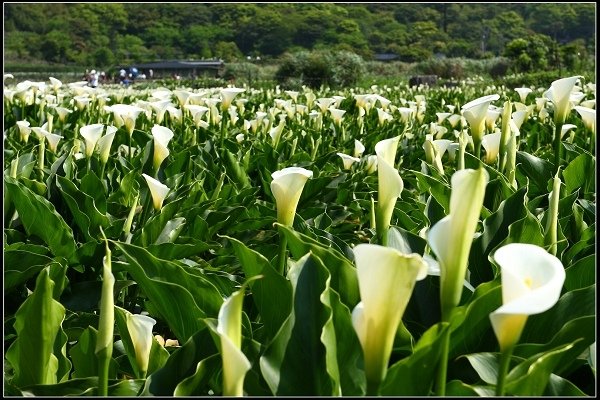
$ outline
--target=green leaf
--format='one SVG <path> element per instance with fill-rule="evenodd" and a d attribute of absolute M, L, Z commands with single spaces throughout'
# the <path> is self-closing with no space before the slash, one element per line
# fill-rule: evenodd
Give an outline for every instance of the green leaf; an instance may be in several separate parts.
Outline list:
<path fill-rule="evenodd" d="M 324 325 L 331 316 L 331 310 L 324 307 L 320 299 L 323 293 L 327 288 L 327 279 L 330 275 L 315 255 L 309 253 L 292 266 L 289 272 L 289 277 L 294 289 L 294 300 L 292 312 L 274 339 L 266 349 L 260 360 L 261 371 L 273 394 L 279 396 L 293 395 L 298 396 L 312 395 L 329 396 L 339 392 L 327 370 L 327 350 L 321 340 Z"/>
<path fill-rule="evenodd" d="M 428 191 L 434 197 L 438 204 L 442 206 L 444 210 L 444 215 L 448 215 L 450 211 L 450 200 L 451 188 L 446 182 L 442 182 L 430 176 L 417 171 L 412 171 L 417 178 L 420 193 L 424 193 Z"/>
<path fill-rule="evenodd" d="M 448 382 L 446 386 L 446 396 L 459 397 L 491 397 L 495 395 L 495 388 L 488 386 L 470 385 L 465 383 L 458 380 L 453 380 Z"/>
<path fill-rule="evenodd" d="M 71 349 L 69 354 L 73 362 L 74 372 L 73 370 L 72 378 L 82 378 L 98 376 L 98 359 L 95 351 L 97 336 L 97 331 L 93 326 L 88 326 L 79 337 L 78 341 Z M 115 379 L 117 374 L 117 362 L 111 359 L 109 367 L 109 379 Z"/>
<path fill-rule="evenodd" d="M 550 309 L 540 314 L 529 316 L 520 339 L 521 343 L 545 343 L 549 341 L 570 321 L 580 317 L 596 315 L 595 301 L 596 291 L 595 284 L 584 288 L 570 291 L 562 295 L 556 304 Z"/>
<path fill-rule="evenodd" d="M 62 217 L 56 210 L 53 204 L 44 198 L 35 194 L 15 180 L 9 177 L 5 177 L 5 182 L 6 188 L 12 197 L 20 218 L 28 235 L 35 235 L 42 239 L 48 246 L 54 255 L 65 257 L 69 262 L 73 262 L 76 250 L 77 249 L 72 230 Z M 52 226 L 52 230 L 47 228 Z"/>
<path fill-rule="evenodd" d="M 494 311 L 502 305 L 501 285 L 499 278 L 487 283 L 481 284 L 477 287 L 471 298 L 465 305 L 457 307 L 454 314 L 451 319 L 451 335 L 449 357 L 451 359 L 459 355 L 476 352 L 481 348 L 489 348 L 489 346 L 497 346 L 496 338 L 493 332 L 489 318 L 489 314 Z"/>
<path fill-rule="evenodd" d="M 53 397 L 62 396 L 98 396 L 98 377 L 87 377 L 68 380 L 62 383 L 50 385 L 36 385 L 23 388 L 23 394 L 27 395 Z M 115 380 L 109 380 L 108 392 L 108 396 L 121 397 L 132 397 L 137 396 L 144 383 L 144 379 L 131 380 L 133 379 L 117 379 Z"/>
<path fill-rule="evenodd" d="M 228 176 L 236 185 L 239 188 L 250 186 L 250 182 L 245 170 L 236 157 L 229 150 L 225 149 L 223 151 L 224 156 L 223 159 L 225 168 Z"/>
<path fill-rule="evenodd" d="M 117 249 L 121 251 L 129 263 L 121 265 L 133 278 L 137 282 L 161 315 L 180 342 L 184 342 L 201 328 L 201 319 L 207 316 L 217 316 L 223 299 L 221 295 L 208 278 L 189 272 L 187 268 L 169 261 L 156 258 L 143 248 L 118 242 L 114 242 Z"/>
<path fill-rule="evenodd" d="M 50 384 L 57 383 L 62 376 L 58 378 L 60 363 L 58 359 L 64 357 L 60 352 L 56 354 L 54 350 L 55 342 L 64 340 L 61 336 L 61 324 L 65 315 L 65 310 L 62 305 L 53 299 L 53 289 L 54 283 L 50 278 L 49 267 L 45 267 L 40 273 L 36 281 L 36 286 L 33 292 L 21 306 L 15 315 L 16 319 L 14 325 L 17 337 L 6 352 L 6 358 L 11 364 L 14 370 L 14 376 L 12 383 L 20 387 L 38 384 Z"/>
<path fill-rule="evenodd" d="M 564 182 L 566 187 L 566 193 L 569 194 L 575 191 L 576 189 L 581 188 L 584 194 L 594 192 L 596 171 L 595 170 L 595 159 L 591 156 L 585 153 L 582 153 L 573 160 L 569 164 L 563 171 Z"/>
<path fill-rule="evenodd" d="M 337 251 L 331 248 L 326 247 L 317 241 L 307 236 L 281 224 L 276 224 L 279 230 L 284 234 L 287 239 L 288 247 L 294 258 L 299 259 L 309 252 L 311 252 L 321 259 L 331 275 L 331 288 L 340 294 L 343 303 L 351 309 L 360 301 L 360 297 L 358 285 L 358 280 L 355 266 L 345 257 Z"/>
<path fill-rule="evenodd" d="M 252 293 L 253 300 L 261 316 L 261 320 L 265 327 L 268 338 L 273 338 L 289 315 L 292 308 L 292 288 L 290 282 L 278 273 L 274 269 L 266 258 L 260 254 L 250 249 L 237 239 L 225 236 L 232 243 L 234 251 L 241 262 L 244 273 L 247 280 L 259 275 L 263 275 L 263 278 L 249 283 Z"/>
<path fill-rule="evenodd" d="M 219 355 L 215 354 L 204 359 L 198 362 L 194 374 L 188 377 L 183 379 L 177 384 L 173 393 L 173 396 L 179 397 L 184 396 L 207 396 L 208 394 L 206 389 L 209 385 L 214 373 L 221 368 L 221 360 Z"/>
<path fill-rule="evenodd" d="M 188 378 L 194 376 L 198 371 L 197 367 L 200 362 L 213 356 L 219 364 L 220 358 L 217 349 L 205 324 L 201 322 L 203 328 L 196 332 L 179 348 L 173 352 L 162 367 L 148 376 L 143 390 L 142 395 L 147 396 L 151 395 L 156 396 L 173 396 L 180 382 L 184 382 Z M 199 393 L 201 389 L 198 380 L 202 382 L 207 382 L 199 376 L 197 380 L 187 381 L 180 390 L 189 390 L 190 386 L 194 385 L 194 392 Z M 209 387 L 204 387 L 202 391 L 203 396 L 208 394 Z"/>
<path fill-rule="evenodd" d="M 545 388 L 549 381 L 551 374 L 561 360 L 563 354 L 575 345 L 571 343 L 559 347 L 547 352 L 540 356 L 539 354 L 526 360 L 519 364 L 509 372 L 506 378 L 506 393 L 521 396 L 541 396 L 544 392 Z"/>
<path fill-rule="evenodd" d="M 438 361 L 441 355 L 443 338 L 444 334 L 449 328 L 449 323 L 440 323 L 433 326 L 424 333 L 416 344 L 412 354 L 391 366 L 388 370 L 386 377 L 382 383 L 378 394 L 386 396 L 425 396 L 429 395 L 434 380 L 436 375 Z"/>
<path fill-rule="evenodd" d="M 563 354 L 562 360 L 554 372 L 561 374 L 569 368 L 577 358 L 581 354 L 595 341 L 595 335 L 596 321 L 595 316 L 585 316 L 568 321 L 552 339 L 552 340 L 545 344 L 531 343 L 523 343 L 516 346 L 514 350 L 513 354 L 524 358 L 532 357 L 533 355 L 542 353 L 566 344 L 574 343 L 574 346 Z"/>
<path fill-rule="evenodd" d="M 487 384 L 496 385 L 499 365 L 498 361 L 499 353 L 494 353 L 487 352 L 481 353 L 468 354 L 464 356 L 469 362 L 480 378 Z"/>
<path fill-rule="evenodd" d="M 4 290 L 7 292 L 19 285 L 23 284 L 32 277 L 38 274 L 44 267 L 52 262 L 51 258 L 43 254 L 36 253 L 19 248 L 15 249 L 5 248 L 4 255 Z"/>
<path fill-rule="evenodd" d="M 566 268 L 566 276 L 564 284 L 564 288 L 569 291 L 586 287 L 592 285 L 596 282 L 596 254 L 591 254 L 576 261 L 570 267 Z"/>
<path fill-rule="evenodd" d="M 576 386 L 571 382 L 555 374 L 551 374 L 550 379 L 546 387 L 543 395 L 557 397 L 557 396 L 564 397 L 584 397 L 588 395 L 582 391 Z"/>
<path fill-rule="evenodd" d="M 526 216 L 523 218 L 509 225 L 508 230 L 508 235 L 501 245 L 505 245 L 511 243 L 525 243 L 534 244 L 543 247 L 544 245 L 544 236 L 542 230 L 542 226 L 540 223 L 530 211 L 526 209 Z"/>
<path fill-rule="evenodd" d="M 553 165 L 548 161 L 537 157 L 523 151 L 517 151 L 516 157 L 517 169 L 524 175 L 529 178 L 529 191 L 532 196 L 544 193 L 547 193 L 546 188 L 548 182 L 553 176 Z"/>

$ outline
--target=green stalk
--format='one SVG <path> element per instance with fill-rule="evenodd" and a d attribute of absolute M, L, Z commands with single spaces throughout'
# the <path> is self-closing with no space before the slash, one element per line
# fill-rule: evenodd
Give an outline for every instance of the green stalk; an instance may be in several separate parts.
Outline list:
<path fill-rule="evenodd" d="M 38 163 L 38 168 L 40 180 L 43 180 L 44 175 L 43 174 L 45 159 L 45 139 L 44 137 L 41 141 L 39 148 Z"/>
<path fill-rule="evenodd" d="M 280 231 L 280 243 L 278 261 L 278 266 L 277 270 L 281 275 L 285 277 L 287 273 L 287 239 L 284 233 Z"/>
<path fill-rule="evenodd" d="M 450 334 L 450 327 L 443 333 L 441 355 L 440 360 L 438 366 L 438 371 L 436 383 L 436 396 L 445 396 L 447 373 L 447 369 L 449 356 Z M 443 323 L 447 321 L 446 319 L 442 318 Z"/>
<path fill-rule="evenodd" d="M 499 365 L 498 376 L 496 387 L 496 396 L 504 396 L 505 390 L 505 386 L 506 376 L 508 372 L 511 358 L 513 350 L 513 347 L 511 347 L 505 351 L 501 352 L 500 357 Z"/>
<path fill-rule="evenodd" d="M 134 133 L 132 133 L 128 135 L 128 144 L 129 148 L 128 153 L 128 160 L 132 165 L 132 134 Z"/>
<path fill-rule="evenodd" d="M 561 146 L 561 135 L 562 123 L 559 123 L 555 124 L 554 147 L 554 171 L 555 175 L 557 173 L 560 166 Z"/>
<path fill-rule="evenodd" d="M 131 239 L 130 237 L 131 233 L 131 228 L 133 220 L 139 199 L 139 192 L 134 201 L 129 213 L 123 229 L 124 239 L 126 243 L 129 243 Z"/>
<path fill-rule="evenodd" d="M 106 254 L 103 261 L 103 270 L 102 293 L 100 308 L 100 316 L 97 340 L 95 353 L 98 359 L 98 395 L 106 397 L 108 393 L 108 378 L 110 361 L 112 357 L 113 347 L 114 319 L 114 299 L 113 294 L 115 279 L 111 270 L 111 252 L 108 246 L 108 242 L 104 236 L 106 247 Z M 103 230 L 101 235 L 105 236 Z"/>

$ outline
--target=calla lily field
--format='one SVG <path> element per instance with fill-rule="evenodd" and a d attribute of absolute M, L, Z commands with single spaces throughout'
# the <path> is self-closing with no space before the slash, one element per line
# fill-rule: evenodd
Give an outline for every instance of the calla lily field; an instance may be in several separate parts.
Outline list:
<path fill-rule="evenodd" d="M 339 89 L 226 87 L 196 88 L 158 84 L 141 87 L 109 84 L 94 88 L 49 77 L 46 82 L 20 81 L 4 75 L 4 396 L 594 396 L 596 392 L 596 289 L 595 84 L 580 76 L 566 76 L 545 87 L 505 87 L 467 79 L 451 87 L 401 84 Z"/>

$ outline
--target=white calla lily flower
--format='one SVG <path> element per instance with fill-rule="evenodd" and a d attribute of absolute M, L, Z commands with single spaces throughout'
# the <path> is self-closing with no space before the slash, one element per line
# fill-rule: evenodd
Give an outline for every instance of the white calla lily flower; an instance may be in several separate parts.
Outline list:
<path fill-rule="evenodd" d="M 85 142 L 85 154 L 88 159 L 93 155 L 94 149 L 98 141 L 101 137 L 103 133 L 104 128 L 104 124 L 92 124 L 90 125 L 82 126 L 79 131 L 80 135 L 84 138 Z"/>
<path fill-rule="evenodd" d="M 233 100 L 237 95 L 245 91 L 245 89 L 241 88 L 225 88 L 220 91 L 221 97 L 221 111 L 225 111 L 230 107 Z"/>
<path fill-rule="evenodd" d="M 478 156 L 481 141 L 485 132 L 486 119 L 491 102 L 499 99 L 499 94 L 494 94 L 481 97 L 477 99 L 473 100 L 462 106 L 461 110 L 464 117 L 468 122 L 475 147 L 476 156 Z"/>
<path fill-rule="evenodd" d="M 571 109 L 570 95 L 575 85 L 582 76 L 571 76 L 573 77 L 563 78 L 552 82 L 550 89 L 544 93 L 544 97 L 552 102 L 554 109 L 554 121 L 556 125 L 563 124 L 565 121 L 567 116 Z"/>
<path fill-rule="evenodd" d="M 359 157 L 362 155 L 365 150 L 365 147 L 359 140 L 355 139 L 354 144 L 354 149 L 353 156 L 358 158 Z"/>
<path fill-rule="evenodd" d="M 151 131 L 153 138 L 154 142 L 153 165 L 154 171 L 158 171 L 163 161 L 167 158 L 170 153 L 168 146 L 169 141 L 173 138 L 174 134 L 171 129 L 166 127 L 155 124 Z"/>
<path fill-rule="evenodd" d="M 288 167 L 272 173 L 273 180 L 270 186 L 276 201 L 277 215 L 277 221 L 283 225 L 292 227 L 298 203 L 307 180 L 313 176 L 313 172 L 300 167 Z"/>
<path fill-rule="evenodd" d="M 135 350 L 137 366 L 142 376 L 146 374 L 148 367 L 153 338 L 152 330 L 157 321 L 146 315 L 126 313 L 126 318 L 127 328 Z"/>
<path fill-rule="evenodd" d="M 342 159 L 343 165 L 343 169 L 346 170 L 350 170 L 352 166 L 355 162 L 359 162 L 360 160 L 359 158 L 355 157 L 343 153 L 337 152 L 339 153 L 335 153 Z"/>
<path fill-rule="evenodd" d="M 100 159 L 103 164 L 107 163 L 110 153 L 111 146 L 114 139 L 116 133 L 118 129 L 114 126 L 110 125 L 106 127 L 106 134 L 99 139 L 96 144 L 98 148 L 100 155 Z"/>
<path fill-rule="evenodd" d="M 485 161 L 487 164 L 491 164 L 495 163 L 498 157 L 499 152 L 500 148 L 500 144 L 502 136 L 502 132 L 494 132 L 496 133 L 491 133 L 483 136 L 482 145 L 486 151 L 485 157 Z"/>
<path fill-rule="evenodd" d="M 558 300 L 565 278 L 565 270 L 560 260 L 537 245 L 518 243 L 512 243 L 501 247 L 494 253 L 494 258 L 500 267 L 501 271 L 502 291 L 502 306 L 490 314 L 490 318 L 494 332 L 499 342 L 501 351 L 512 348 L 518 341 L 528 316 L 544 312 L 554 306 Z"/>
<path fill-rule="evenodd" d="M 157 179 L 153 178 L 146 174 L 142 174 L 146 181 L 150 190 L 151 196 L 152 196 L 153 204 L 155 210 L 159 211 L 162 207 L 163 202 L 167 195 L 170 189 L 159 181 Z"/>
<path fill-rule="evenodd" d="M 412 294 L 416 281 L 423 279 L 427 276 L 427 263 L 417 254 L 406 255 L 395 249 L 373 244 L 359 244 L 353 250 L 356 263 L 361 301 L 354 309 L 352 313 L 352 323 L 362 346 L 363 351 L 367 384 L 373 392 L 385 377 L 396 331 Z"/>
<path fill-rule="evenodd" d="M 26 120 L 21 120 L 23 121 L 17 121 L 17 125 L 20 135 L 20 139 L 25 143 L 27 143 L 29 137 L 32 130 L 30 127 L 30 122 Z"/>

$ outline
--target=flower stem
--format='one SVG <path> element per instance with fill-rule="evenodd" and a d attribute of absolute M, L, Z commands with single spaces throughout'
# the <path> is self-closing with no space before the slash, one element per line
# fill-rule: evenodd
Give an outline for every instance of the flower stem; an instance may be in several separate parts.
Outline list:
<path fill-rule="evenodd" d="M 560 166 L 561 141 L 561 131 L 562 125 L 563 124 L 559 123 L 555 125 L 554 146 L 554 173 L 556 174 Z"/>
<path fill-rule="evenodd" d="M 104 397 L 108 397 L 108 390 L 109 368 L 111 357 L 112 349 L 107 347 L 97 353 L 97 357 L 99 361 L 98 368 L 99 368 L 98 375 L 98 396 Z"/>
<path fill-rule="evenodd" d="M 278 261 L 278 266 L 277 270 L 281 275 L 285 277 L 287 273 L 287 239 L 284 233 L 280 231 L 280 243 Z"/>
<path fill-rule="evenodd" d="M 447 370 L 449 354 L 450 336 L 450 328 L 447 328 L 443 334 L 442 343 L 441 353 L 439 362 L 438 367 L 438 371 L 436 385 L 436 396 L 445 396 L 447 374 Z"/>
<path fill-rule="evenodd" d="M 498 377 L 496 387 L 496 396 L 504 396 L 505 390 L 505 379 L 509 369 L 510 361 L 513 349 L 511 346 L 510 348 L 502 352 L 501 351 L 499 364 Z"/>

